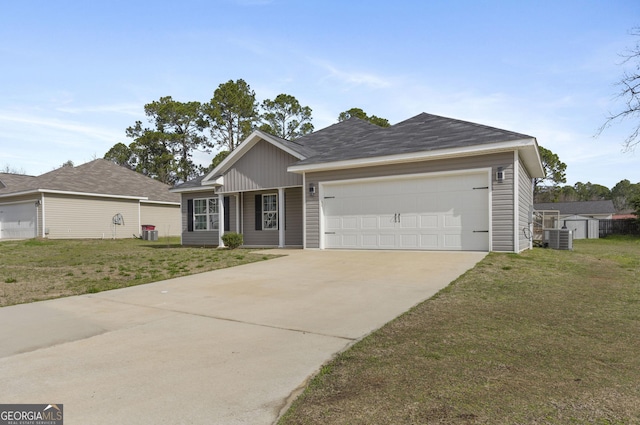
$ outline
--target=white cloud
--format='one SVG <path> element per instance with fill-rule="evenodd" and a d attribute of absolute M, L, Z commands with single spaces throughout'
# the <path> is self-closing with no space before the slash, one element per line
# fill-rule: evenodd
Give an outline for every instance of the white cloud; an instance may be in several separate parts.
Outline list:
<path fill-rule="evenodd" d="M 122 114 L 137 117 L 141 117 L 144 109 L 144 105 L 137 103 L 123 103 L 119 104 L 112 104 L 81 107 L 60 107 L 56 108 L 56 111 L 73 114 L 94 113 L 104 113 L 102 112 Z"/>
<path fill-rule="evenodd" d="M 328 74 L 323 77 L 322 80 L 336 80 L 350 86 L 365 86 L 370 88 L 379 89 L 388 88 L 394 85 L 394 81 L 388 78 L 370 72 L 356 71 L 345 71 L 325 61 L 315 60 L 309 60 L 315 65 L 325 70 Z"/>

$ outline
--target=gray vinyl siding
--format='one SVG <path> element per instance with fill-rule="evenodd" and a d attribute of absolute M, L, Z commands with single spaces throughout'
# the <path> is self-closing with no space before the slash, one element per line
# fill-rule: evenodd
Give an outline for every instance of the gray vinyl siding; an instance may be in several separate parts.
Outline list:
<path fill-rule="evenodd" d="M 82 196 L 45 194 L 45 222 L 44 226 L 49 232 L 47 236 L 52 239 L 60 239 L 131 238 L 133 234 L 140 235 L 140 205 L 138 200 L 132 200 Z M 113 217 L 117 214 L 122 214 L 124 225 L 113 225 Z"/>
<path fill-rule="evenodd" d="M 303 234 L 302 229 L 303 225 L 302 198 L 302 188 L 287 188 L 285 191 L 285 198 L 286 202 L 285 209 L 285 218 L 286 222 L 285 231 L 285 246 L 302 246 L 303 242 Z"/>
<path fill-rule="evenodd" d="M 356 168 L 306 173 L 306 185 L 313 183 L 317 185 L 322 182 L 363 178 L 451 171 L 460 171 L 479 168 L 492 168 L 491 182 L 492 192 L 492 243 L 491 250 L 512 252 L 514 248 L 514 198 L 513 172 L 514 156 L 512 152 L 455 158 L 439 160 Z M 320 244 L 320 219 L 318 195 L 312 196 L 305 191 L 306 213 L 306 248 L 318 248 Z M 497 183 L 494 178 L 498 167 L 503 167 L 506 176 L 502 183 Z"/>
<path fill-rule="evenodd" d="M 218 191 L 223 192 L 240 192 L 302 185 L 302 175 L 287 172 L 287 167 L 300 160 L 267 142 L 261 140 L 241 157 L 224 175 L 224 186 Z"/>
<path fill-rule="evenodd" d="M 514 178 L 513 153 L 508 153 L 511 162 L 508 166 L 506 163 L 502 164 L 504 175 L 504 179 L 502 183 L 498 183 L 495 178 L 497 167 L 492 170 L 492 251 L 507 252 L 515 252 L 514 239 Z"/>
<path fill-rule="evenodd" d="M 219 246 L 219 233 L 217 230 L 213 231 L 206 231 L 202 230 L 194 231 L 188 231 L 188 223 L 189 219 L 188 214 L 188 201 L 193 199 L 210 198 L 215 197 L 213 190 L 208 190 L 210 191 L 203 192 L 183 194 L 182 197 L 181 211 L 182 233 L 182 244 L 185 245 L 208 246 Z"/>
<path fill-rule="evenodd" d="M 246 193 L 242 193 L 243 199 L 243 215 L 242 220 L 244 224 L 243 234 L 244 246 L 278 246 L 279 242 L 279 232 L 277 229 L 265 230 L 255 230 L 255 211 L 256 207 L 255 202 L 255 196 L 261 194 L 277 194 L 278 190 L 268 190 L 266 191 L 259 191 Z"/>
<path fill-rule="evenodd" d="M 533 193 L 531 177 L 521 161 L 519 161 L 519 184 L 518 190 L 519 198 L 519 213 L 518 215 L 519 223 L 517 227 L 519 240 L 519 246 L 518 251 L 522 251 L 530 247 L 530 242 L 527 237 L 529 228 L 529 211 L 533 204 Z M 527 228 L 527 232 L 523 231 Z"/>
<path fill-rule="evenodd" d="M 172 205 L 149 203 L 141 203 L 140 221 L 142 225 L 154 225 L 159 237 L 176 236 L 180 236 L 181 222 L 181 211 L 179 205 Z"/>

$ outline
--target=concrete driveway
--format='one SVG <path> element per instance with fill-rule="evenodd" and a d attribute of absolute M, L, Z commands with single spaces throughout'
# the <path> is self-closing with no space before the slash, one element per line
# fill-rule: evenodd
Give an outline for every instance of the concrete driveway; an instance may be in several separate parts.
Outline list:
<path fill-rule="evenodd" d="M 325 251 L 297 251 L 273 260 L 113 291 L 9 307 L 0 308 L 0 403 L 64 403 L 65 424 L 272 424 L 281 412 L 323 363 L 354 342 L 439 291 L 484 257 L 485 253 Z"/>

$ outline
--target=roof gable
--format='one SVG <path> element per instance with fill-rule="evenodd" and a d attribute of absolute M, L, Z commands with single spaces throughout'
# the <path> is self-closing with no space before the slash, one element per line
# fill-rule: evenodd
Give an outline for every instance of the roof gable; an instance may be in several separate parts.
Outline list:
<path fill-rule="evenodd" d="M 206 185 L 215 184 L 217 178 L 230 168 L 259 142 L 264 141 L 284 151 L 298 159 L 303 159 L 316 152 L 312 149 L 295 141 L 291 141 L 274 136 L 260 130 L 256 130 L 248 137 L 219 164 L 201 179 L 200 185 Z M 175 187 L 174 189 L 186 188 L 193 187 L 189 181 L 185 184 Z"/>

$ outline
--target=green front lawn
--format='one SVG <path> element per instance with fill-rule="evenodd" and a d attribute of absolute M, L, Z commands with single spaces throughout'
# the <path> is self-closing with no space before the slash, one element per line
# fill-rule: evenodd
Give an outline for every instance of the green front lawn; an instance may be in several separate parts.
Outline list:
<path fill-rule="evenodd" d="M 259 261 L 273 257 L 253 253 L 249 250 L 221 250 L 213 248 L 181 247 L 178 238 L 168 238 L 155 242 L 133 239 L 114 240 L 48 240 L 38 239 L 0 242 L 0 307 L 9 305 L 79 294 L 90 293 L 146 283 Z"/>
<path fill-rule="evenodd" d="M 280 421 L 281 425 L 308 424 L 640 424 L 640 238 L 610 238 L 601 240 L 575 241 L 574 252 L 538 248 L 518 255 L 493 253 L 435 297 L 423 303 L 353 346 L 324 367 Z"/>

